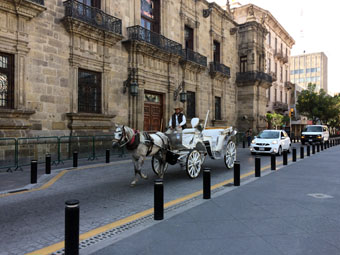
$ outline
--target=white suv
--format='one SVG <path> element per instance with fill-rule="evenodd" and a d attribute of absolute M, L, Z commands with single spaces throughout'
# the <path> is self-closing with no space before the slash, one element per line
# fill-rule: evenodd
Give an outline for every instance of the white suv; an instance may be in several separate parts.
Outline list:
<path fill-rule="evenodd" d="M 301 135 L 301 143 L 304 145 L 306 142 L 311 143 L 319 143 L 324 142 L 329 140 L 329 131 L 327 126 L 323 125 L 308 125 L 304 130 Z"/>

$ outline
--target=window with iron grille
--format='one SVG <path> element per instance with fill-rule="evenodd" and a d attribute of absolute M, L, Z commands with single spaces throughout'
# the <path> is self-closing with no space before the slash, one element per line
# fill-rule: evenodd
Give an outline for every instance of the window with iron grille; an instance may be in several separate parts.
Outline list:
<path fill-rule="evenodd" d="M 0 108 L 14 108 L 14 56 L 9 54 L 3 53 L 0 52 Z"/>
<path fill-rule="evenodd" d="M 79 69 L 78 74 L 78 112 L 91 113 L 101 113 L 101 73 L 86 70 L 82 69 Z"/>
<path fill-rule="evenodd" d="M 185 26 L 185 48 L 188 49 L 194 50 L 194 31 L 191 27 L 187 26 Z"/>
<path fill-rule="evenodd" d="M 215 97 L 215 120 L 220 120 L 222 119 L 221 114 L 221 97 Z"/>
<path fill-rule="evenodd" d="M 187 116 L 188 118 L 192 118 L 196 116 L 195 107 L 195 92 L 193 92 L 187 91 Z"/>

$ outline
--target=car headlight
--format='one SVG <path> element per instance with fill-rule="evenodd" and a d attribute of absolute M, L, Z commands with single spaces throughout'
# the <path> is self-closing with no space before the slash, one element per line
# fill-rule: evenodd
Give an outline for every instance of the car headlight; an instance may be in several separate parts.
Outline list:
<path fill-rule="evenodd" d="M 279 143 L 275 140 L 276 141 L 272 141 L 272 144 L 275 144 Z"/>
<path fill-rule="evenodd" d="M 305 138 L 304 134 L 303 136 L 302 134 L 301 138 Z"/>
<path fill-rule="evenodd" d="M 323 137 L 319 135 L 319 136 L 316 137 L 319 139 L 321 139 Z"/>
<path fill-rule="evenodd" d="M 253 139 L 251 143 L 253 144 L 257 143 L 255 141 L 255 138 L 254 141 Z"/>

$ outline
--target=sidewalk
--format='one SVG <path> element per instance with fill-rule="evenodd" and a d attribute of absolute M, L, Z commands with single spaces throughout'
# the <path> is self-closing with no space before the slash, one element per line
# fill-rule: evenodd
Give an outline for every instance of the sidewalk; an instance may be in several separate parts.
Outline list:
<path fill-rule="evenodd" d="M 340 156 L 340 147 L 333 147 L 275 171 L 260 178 L 253 178 L 249 181 L 236 188 L 231 187 L 229 191 L 214 195 L 211 200 L 203 200 L 196 206 L 170 217 L 165 214 L 163 221 L 156 222 L 151 226 L 114 243 L 106 244 L 105 248 L 92 252 L 92 254 L 104 255 L 119 254 L 187 254 L 252 254 L 270 255 L 281 254 L 299 254 L 303 255 L 340 254 Z"/>

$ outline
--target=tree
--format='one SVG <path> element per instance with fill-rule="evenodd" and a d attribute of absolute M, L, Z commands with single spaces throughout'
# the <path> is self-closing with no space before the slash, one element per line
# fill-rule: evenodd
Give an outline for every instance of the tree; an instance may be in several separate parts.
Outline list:
<path fill-rule="evenodd" d="M 278 126 L 281 127 L 283 123 L 284 116 L 280 114 L 276 113 L 267 113 L 266 115 L 267 119 L 267 122 L 271 125 L 275 127 L 276 130 Z"/>
<path fill-rule="evenodd" d="M 300 114 L 306 116 L 307 118 L 312 120 L 313 124 L 315 124 L 318 119 L 319 121 L 320 112 L 319 114 L 318 101 L 318 96 L 315 90 L 316 85 L 309 83 L 308 86 L 307 90 L 303 90 L 298 97 L 296 108 Z"/>
<path fill-rule="evenodd" d="M 337 121 L 335 120 L 339 119 L 340 109 L 340 100 L 338 96 L 332 97 L 328 95 L 322 88 L 318 95 L 315 91 L 316 84 L 309 83 L 307 90 L 303 90 L 298 97 L 297 104 L 297 109 L 301 115 L 303 115 L 312 120 L 313 124 L 316 124 L 317 120 L 324 124 L 330 125 L 332 122 L 333 126 Z"/>

